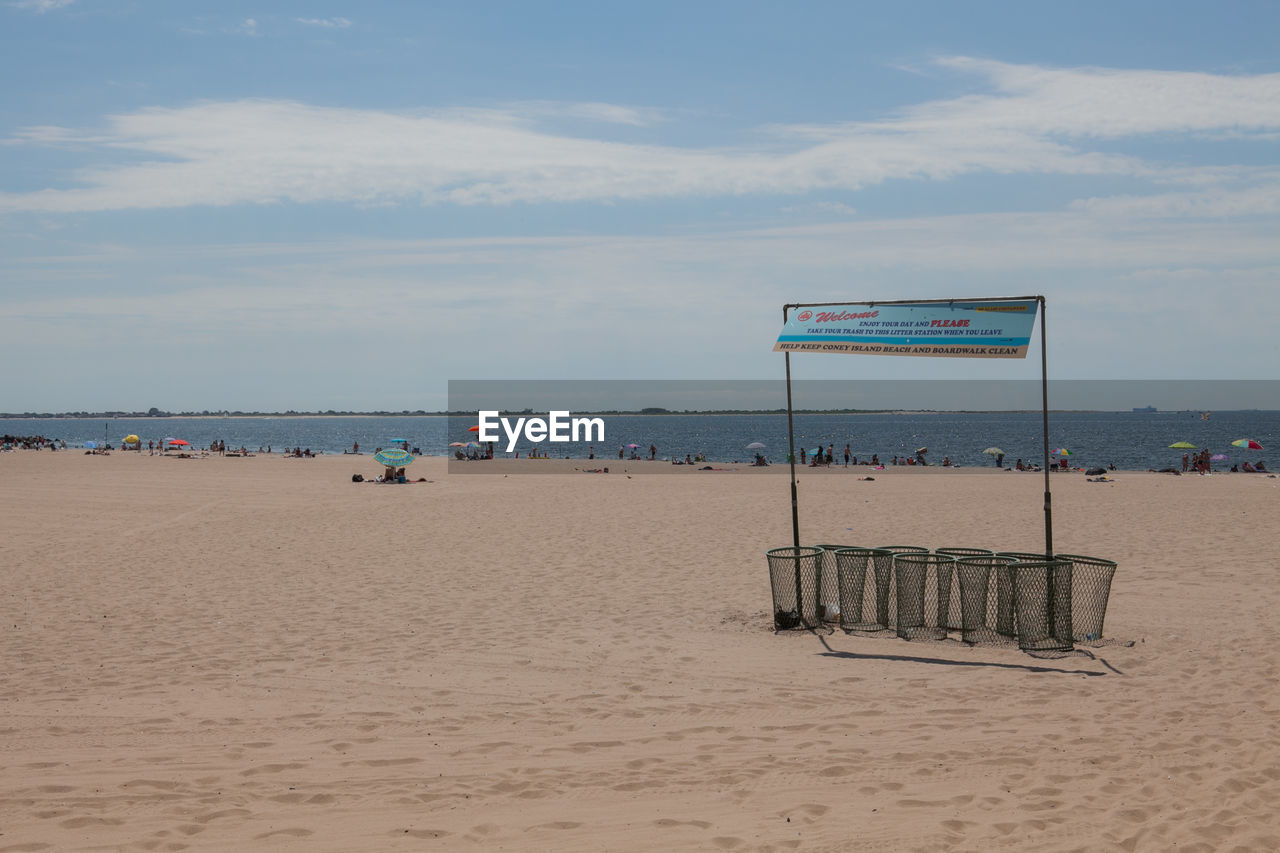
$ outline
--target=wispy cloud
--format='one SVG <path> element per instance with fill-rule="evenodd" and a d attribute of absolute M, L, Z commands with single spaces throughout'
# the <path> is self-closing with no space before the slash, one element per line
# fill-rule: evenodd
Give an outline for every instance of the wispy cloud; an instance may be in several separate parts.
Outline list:
<path fill-rule="evenodd" d="M 42 14 L 72 5 L 76 0 L 13 0 L 7 4 L 14 8 L 34 12 L 38 14 Z"/>
<path fill-rule="evenodd" d="M 526 101 L 508 106 L 505 111 L 515 116 L 525 116 L 533 118 L 564 118 L 609 124 L 628 125 L 638 127 L 654 125 L 668 120 L 663 110 L 594 102 Z"/>
<path fill-rule="evenodd" d="M 260 35 L 257 21 L 253 18 L 247 18 L 238 26 L 237 31 L 246 35 L 252 36 L 256 36 Z"/>
<path fill-rule="evenodd" d="M 1164 166 L 1118 150 L 1116 140 L 1151 134 L 1272 134 L 1280 129 L 1280 74 L 1243 76 L 1104 69 L 1057 69 L 951 57 L 939 63 L 946 70 L 974 75 L 993 91 L 907 107 L 879 121 L 776 127 L 739 145 L 711 148 L 647 145 L 540 130 L 539 119 L 584 119 L 612 125 L 640 126 L 662 119 L 659 112 L 609 104 L 533 102 L 499 109 L 410 113 L 318 107 L 294 102 L 258 100 L 199 103 L 172 109 L 157 108 L 109 118 L 105 130 L 87 132 L 48 127 L 24 129 L 9 142 L 92 146 L 106 156 L 113 150 L 130 151 L 130 162 L 83 169 L 71 187 L 0 195 L 0 210 L 78 211 L 288 202 L 415 203 L 478 205 L 759 195 L 798 195 L 819 190 L 854 190 L 896 179 L 941 181 L 972 173 L 1125 176 L 1184 184 L 1208 193 L 1224 185 L 1220 171 Z M 243 30 L 256 35 L 257 25 L 249 18 Z"/>
<path fill-rule="evenodd" d="M 295 18 L 295 22 L 306 25 L 330 29 L 343 29 L 348 28 L 353 24 L 350 20 L 343 17 L 334 17 L 330 18 Z"/>

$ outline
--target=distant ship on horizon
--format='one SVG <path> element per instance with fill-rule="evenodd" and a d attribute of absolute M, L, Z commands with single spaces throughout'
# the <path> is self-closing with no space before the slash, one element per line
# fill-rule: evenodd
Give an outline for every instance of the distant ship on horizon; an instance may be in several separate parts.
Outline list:
<path fill-rule="evenodd" d="M 1156 407 L 1148 405 L 1144 407 L 1134 407 L 1131 412 L 1138 413 L 1154 413 L 1158 411 Z"/>

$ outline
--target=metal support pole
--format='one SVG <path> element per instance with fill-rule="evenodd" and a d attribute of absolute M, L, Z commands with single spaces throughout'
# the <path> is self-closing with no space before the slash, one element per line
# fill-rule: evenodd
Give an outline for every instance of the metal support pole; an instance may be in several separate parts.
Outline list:
<path fill-rule="evenodd" d="M 789 360 L 790 353 L 784 353 L 784 359 L 786 367 L 786 375 L 789 452 L 791 507 L 793 530 L 793 544 L 798 548 L 800 544 L 798 516 L 798 500 L 795 461 L 794 434 L 792 408 L 791 374 Z"/>
<path fill-rule="evenodd" d="M 787 398 L 789 469 L 794 552 L 795 556 L 795 590 L 797 615 L 802 619 L 804 611 L 803 598 L 803 590 L 799 549 L 800 545 L 798 514 L 798 500 L 795 465 L 794 439 L 790 361 L 790 353 L 784 353 Z M 784 306 L 784 327 L 787 320 L 788 307 Z M 818 571 L 821 576 L 821 565 Z"/>
<path fill-rule="evenodd" d="M 1052 560 L 1054 556 L 1052 530 L 1049 451 L 1047 364 L 1045 301 L 1044 296 L 1039 296 L 1041 333 L 1043 446 L 1044 460 L 1044 481 L 1045 545 L 1046 558 Z"/>

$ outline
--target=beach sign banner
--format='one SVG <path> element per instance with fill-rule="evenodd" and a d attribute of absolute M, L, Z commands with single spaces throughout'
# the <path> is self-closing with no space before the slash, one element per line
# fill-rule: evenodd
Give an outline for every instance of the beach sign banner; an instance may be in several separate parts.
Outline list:
<path fill-rule="evenodd" d="M 979 300 L 942 302 L 823 305 L 802 307 L 789 317 L 773 349 L 777 352 L 804 352 L 939 357 L 993 358 L 1025 358 L 1036 318 L 1038 301 L 1034 300 Z"/>

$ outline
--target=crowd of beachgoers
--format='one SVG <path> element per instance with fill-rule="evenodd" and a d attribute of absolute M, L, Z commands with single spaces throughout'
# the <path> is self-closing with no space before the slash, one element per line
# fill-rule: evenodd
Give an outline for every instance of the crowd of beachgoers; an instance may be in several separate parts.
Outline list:
<path fill-rule="evenodd" d="M 43 449 L 56 450 L 67 450 L 66 442 L 41 436 L 24 436 L 4 434 L 0 446 L 4 451 L 19 449 L 39 450 Z"/>

